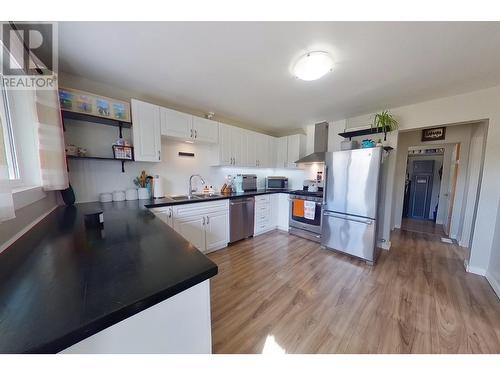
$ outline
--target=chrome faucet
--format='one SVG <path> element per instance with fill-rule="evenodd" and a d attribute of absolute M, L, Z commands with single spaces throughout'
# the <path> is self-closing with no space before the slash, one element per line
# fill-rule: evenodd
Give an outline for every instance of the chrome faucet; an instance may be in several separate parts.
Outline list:
<path fill-rule="evenodd" d="M 195 189 L 193 189 L 192 186 L 192 180 L 195 176 L 199 177 L 203 185 L 204 183 L 205 185 L 205 181 L 202 176 L 198 174 L 193 174 L 195 175 L 191 175 L 189 179 L 188 194 L 188 199 L 190 199 L 193 197 L 192 193 L 197 190 Z"/>

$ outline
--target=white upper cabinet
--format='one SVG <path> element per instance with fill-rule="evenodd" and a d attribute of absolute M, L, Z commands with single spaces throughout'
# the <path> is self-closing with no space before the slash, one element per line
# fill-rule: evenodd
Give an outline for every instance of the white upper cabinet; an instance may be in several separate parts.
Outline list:
<path fill-rule="evenodd" d="M 218 126 L 219 126 L 217 122 L 212 120 L 199 117 L 193 116 L 192 125 L 194 141 L 209 143 L 218 143 Z"/>
<path fill-rule="evenodd" d="M 152 104 L 133 99 L 131 100 L 132 112 L 132 134 L 134 150 L 134 157 L 136 161 L 158 162 L 161 161 L 161 141 L 160 118 L 160 107 Z"/>
<path fill-rule="evenodd" d="M 292 168 L 296 166 L 295 161 L 305 156 L 306 148 L 306 136 L 302 134 L 296 134 L 287 137 L 287 156 L 288 164 L 287 166 Z"/>
<path fill-rule="evenodd" d="M 215 121 L 195 116 L 163 107 L 160 107 L 161 119 L 161 135 L 181 140 L 186 140 L 195 142 L 210 143 L 218 143 L 218 123 Z"/>
<path fill-rule="evenodd" d="M 276 155 L 276 161 L 275 165 L 279 168 L 295 168 L 296 166 L 295 161 L 306 155 L 305 154 L 306 148 L 306 136 L 302 134 L 297 134 L 278 138 L 276 142 L 277 146 L 276 147 L 277 150 Z"/>
<path fill-rule="evenodd" d="M 258 166 L 257 155 L 257 145 L 260 141 L 259 134 L 251 131 L 244 131 L 244 137 L 246 144 L 247 155 L 246 156 L 246 165 L 250 167 L 254 167 Z"/>
<path fill-rule="evenodd" d="M 288 144 L 287 137 L 279 137 L 276 142 L 277 152 L 276 167 L 281 168 L 286 168 L 288 163 Z"/>
<path fill-rule="evenodd" d="M 185 113 L 162 107 L 160 107 L 161 121 L 161 135 L 167 136 L 184 140 L 187 139 L 192 138 L 193 134 L 192 135 L 193 116 Z"/>

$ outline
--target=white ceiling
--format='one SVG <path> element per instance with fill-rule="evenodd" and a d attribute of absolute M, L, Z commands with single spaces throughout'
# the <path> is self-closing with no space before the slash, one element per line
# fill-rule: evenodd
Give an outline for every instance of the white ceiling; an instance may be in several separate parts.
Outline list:
<path fill-rule="evenodd" d="M 59 24 L 60 70 L 65 72 L 133 91 L 146 93 L 161 100 L 232 119 L 273 132 L 277 132 L 324 120 L 333 120 L 500 84 L 500 23 L 446 22 L 435 23 L 423 22 L 350 22 L 186 22 L 138 23 L 124 22 L 84 23 L 66 22 Z M 295 79 L 290 72 L 291 63 L 304 52 L 318 49 L 330 51 L 335 61 L 334 71 L 318 81 L 306 82 Z"/>

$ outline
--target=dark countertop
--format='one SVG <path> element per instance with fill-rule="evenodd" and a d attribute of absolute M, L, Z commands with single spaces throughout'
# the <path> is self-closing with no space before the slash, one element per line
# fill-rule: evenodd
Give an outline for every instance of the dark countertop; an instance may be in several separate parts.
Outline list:
<path fill-rule="evenodd" d="M 233 199 L 241 197 L 251 196 L 255 196 L 267 194 L 284 193 L 288 193 L 292 190 L 286 189 L 275 189 L 271 190 L 261 189 L 263 190 L 250 191 L 239 193 L 223 194 L 219 194 L 211 196 L 207 196 L 200 199 L 182 200 L 174 200 L 168 197 L 157 199 L 152 199 L 148 201 L 144 201 L 147 208 L 153 208 L 169 206 L 182 204 L 199 203 L 216 200 L 227 199 Z"/>
<path fill-rule="evenodd" d="M 0 254 L 0 353 L 54 353 L 59 351 L 217 274 L 217 265 L 143 206 L 145 201 L 130 201 L 126 202 L 77 204 L 73 207 L 59 207 L 55 210 L 8 248 Z M 95 210 L 104 210 L 104 237 L 98 229 L 86 230 L 83 221 L 83 213 Z"/>

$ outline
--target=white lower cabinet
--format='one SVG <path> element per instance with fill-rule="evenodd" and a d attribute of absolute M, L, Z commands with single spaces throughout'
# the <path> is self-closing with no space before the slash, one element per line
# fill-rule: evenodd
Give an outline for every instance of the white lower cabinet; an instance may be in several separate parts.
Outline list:
<path fill-rule="evenodd" d="M 288 231 L 289 223 L 289 213 L 290 207 L 289 198 L 289 194 L 282 193 L 277 194 L 277 214 L 278 212 L 277 219 L 277 227 L 281 230 Z"/>
<path fill-rule="evenodd" d="M 192 243 L 198 249 L 204 253 L 206 249 L 205 242 L 205 226 L 206 216 L 197 215 L 196 216 L 184 218 L 175 218 L 173 227 L 175 231 L 182 235 L 185 239 Z"/>
<path fill-rule="evenodd" d="M 224 199 L 206 202 L 185 204 L 151 209 L 153 213 L 201 251 L 207 253 L 226 247 L 229 241 L 229 199 Z M 289 206 L 289 195 L 284 193 L 255 195 L 254 226 L 254 235 L 262 234 L 277 228 L 288 232 Z"/>
<path fill-rule="evenodd" d="M 162 207 L 158 208 L 154 208 L 150 210 L 159 218 L 164 222 L 171 227 L 173 227 L 173 211 L 172 207 Z"/>
<path fill-rule="evenodd" d="M 205 243 L 207 252 L 213 251 L 227 246 L 229 235 L 229 228 L 228 213 L 224 211 L 220 211 L 207 215 L 205 230 Z"/>
<path fill-rule="evenodd" d="M 179 233 L 201 251 L 205 253 L 220 249 L 226 246 L 229 240 L 229 211 L 228 200 L 222 200 L 172 206 L 172 215 L 173 229 Z"/>
<path fill-rule="evenodd" d="M 272 201 L 273 195 L 269 194 L 265 195 L 255 196 L 255 214 L 254 235 L 258 235 L 266 232 L 276 228 L 276 224 L 273 219 L 272 210 Z"/>

